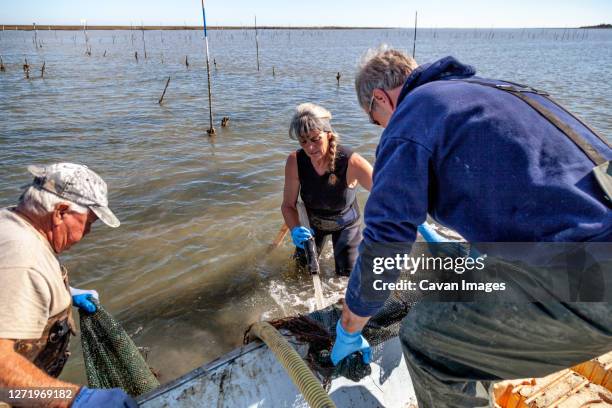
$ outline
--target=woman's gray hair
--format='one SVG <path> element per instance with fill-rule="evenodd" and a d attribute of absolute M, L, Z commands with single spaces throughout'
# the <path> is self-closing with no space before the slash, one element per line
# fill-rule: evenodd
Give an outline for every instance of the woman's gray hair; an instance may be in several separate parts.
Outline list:
<path fill-rule="evenodd" d="M 42 190 L 30 185 L 26 189 L 19 198 L 18 208 L 26 213 L 34 215 L 42 216 L 54 211 L 57 204 L 64 203 L 69 205 L 70 210 L 79 213 L 87 213 L 88 208 L 77 204 L 55 195 L 49 192 Z"/>
<path fill-rule="evenodd" d="M 358 99 L 360 106 L 366 111 L 369 107 L 374 89 L 390 90 L 403 85 L 407 78 L 418 65 L 414 59 L 400 51 L 383 44 L 379 47 L 374 49 L 369 49 L 362 57 L 355 80 L 355 86 Z"/>
<path fill-rule="evenodd" d="M 333 129 L 331 125 L 332 115 L 328 110 L 318 105 L 311 103 L 304 103 L 297 106 L 291 121 L 289 129 L 289 136 L 294 139 L 299 140 L 300 138 L 308 136 L 311 131 L 328 132 L 329 142 L 327 154 L 327 158 L 329 162 L 328 169 L 330 173 L 334 173 L 336 169 L 335 164 L 337 153 L 339 140 L 339 136 Z M 331 184 L 335 184 L 336 180 L 335 176 L 329 179 Z"/>
<path fill-rule="evenodd" d="M 312 130 L 319 131 L 330 132 L 335 133 L 331 125 L 332 114 L 328 110 L 318 105 L 311 103 L 304 103 L 297 106 L 291 121 L 289 129 L 289 137 L 298 141 L 300 137 L 306 137 Z"/>

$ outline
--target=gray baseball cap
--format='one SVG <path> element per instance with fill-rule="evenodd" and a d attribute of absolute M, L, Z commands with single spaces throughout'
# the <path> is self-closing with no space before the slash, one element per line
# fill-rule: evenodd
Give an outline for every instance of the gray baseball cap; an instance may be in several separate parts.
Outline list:
<path fill-rule="evenodd" d="M 32 165 L 28 166 L 28 171 L 35 176 L 32 186 L 39 189 L 43 190 L 77 204 L 88 208 L 96 214 L 100 220 L 109 226 L 114 228 L 119 226 L 120 222 L 114 214 L 108 207 L 107 189 L 107 185 L 101 177 L 84 165 L 69 163 L 56 163 L 51 165 L 43 166 Z"/>

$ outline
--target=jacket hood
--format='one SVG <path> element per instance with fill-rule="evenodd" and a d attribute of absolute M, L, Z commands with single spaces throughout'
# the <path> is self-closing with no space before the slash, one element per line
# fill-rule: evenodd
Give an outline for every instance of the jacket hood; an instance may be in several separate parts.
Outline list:
<path fill-rule="evenodd" d="M 407 94 L 417 87 L 426 83 L 450 77 L 469 77 L 475 75 L 476 71 L 474 67 L 463 64 L 450 55 L 437 61 L 420 65 L 409 75 L 403 87 L 398 99 L 398 105 Z"/>

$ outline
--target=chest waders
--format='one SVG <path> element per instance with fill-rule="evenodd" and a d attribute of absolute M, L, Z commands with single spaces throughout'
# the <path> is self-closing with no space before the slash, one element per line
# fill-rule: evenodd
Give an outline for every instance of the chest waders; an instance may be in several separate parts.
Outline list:
<path fill-rule="evenodd" d="M 75 334 L 74 329 L 75 325 L 72 316 L 72 303 L 67 308 L 56 315 L 49 318 L 41 336 L 39 339 L 25 340 L 17 340 L 14 344 L 14 350 L 23 356 L 49 375 L 56 378 L 59 376 L 70 355 L 68 351 L 70 336 Z M 63 265 L 61 268 L 63 281 L 69 291 L 67 271 Z"/>

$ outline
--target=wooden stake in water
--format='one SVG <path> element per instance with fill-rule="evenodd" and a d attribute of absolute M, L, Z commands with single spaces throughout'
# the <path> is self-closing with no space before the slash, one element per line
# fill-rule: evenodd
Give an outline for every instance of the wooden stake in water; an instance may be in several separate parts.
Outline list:
<path fill-rule="evenodd" d="M 255 17 L 255 26 L 254 24 L 255 31 L 256 49 L 257 68 L 258 72 L 260 71 L 259 56 L 258 37 L 257 26 L 256 15 Z"/>
<path fill-rule="evenodd" d="M 91 47 L 89 43 L 89 40 L 87 30 L 87 24 L 86 20 L 83 20 L 83 33 L 84 35 L 86 48 L 85 55 L 91 56 Z"/>
<path fill-rule="evenodd" d="M 417 29 L 417 11 L 415 11 L 415 20 L 414 33 L 413 46 L 413 50 L 412 57 L 415 58 L 416 39 Z"/>
<path fill-rule="evenodd" d="M 203 24 L 205 43 L 206 66 L 207 70 L 208 93 L 209 105 L 209 116 L 210 126 L 207 132 L 209 136 L 215 135 L 216 134 L 215 130 L 213 126 L 212 105 L 212 98 L 211 87 L 210 74 L 209 51 L 207 35 L 207 31 L 205 13 L 204 0 L 201 0 L 202 11 L 203 15 Z"/>
<path fill-rule="evenodd" d="M 146 46 L 145 37 L 144 26 L 142 22 L 141 24 L 141 28 L 142 36 L 143 46 L 144 58 L 147 59 L 147 55 Z"/>
<path fill-rule="evenodd" d="M 38 48 L 37 31 L 36 27 L 36 23 L 33 23 L 34 38 L 34 42 L 35 48 Z"/>
<path fill-rule="evenodd" d="M 26 79 L 30 79 L 30 75 L 29 77 L 30 71 L 30 65 L 28 63 L 27 58 L 25 58 L 25 62 L 23 66 L 23 69 L 26 76 Z"/>
<path fill-rule="evenodd" d="M 158 102 L 161 105 L 162 102 L 164 97 L 170 81 L 171 77 L 169 76 L 166 83 L 165 87 L 161 96 Z"/>

